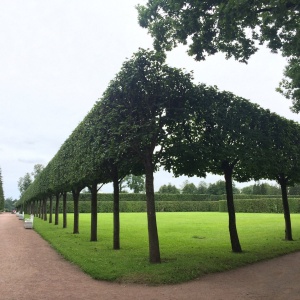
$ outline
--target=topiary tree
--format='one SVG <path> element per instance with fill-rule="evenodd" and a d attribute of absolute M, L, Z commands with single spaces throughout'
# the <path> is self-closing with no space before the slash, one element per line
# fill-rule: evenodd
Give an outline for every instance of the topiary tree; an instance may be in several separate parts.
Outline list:
<path fill-rule="evenodd" d="M 149 259 L 151 263 L 160 263 L 160 254 L 156 218 L 154 194 L 153 174 L 161 158 L 160 154 L 163 150 L 165 140 L 167 135 L 166 128 L 167 124 L 181 117 L 181 111 L 193 87 L 191 80 L 191 74 L 185 74 L 180 70 L 171 68 L 164 64 L 164 57 L 152 51 L 141 49 L 124 63 L 121 70 L 110 84 L 105 93 L 102 101 L 107 108 L 108 113 L 105 117 L 110 124 L 109 129 L 113 138 L 117 135 L 121 138 L 118 143 L 118 150 L 120 153 L 127 152 L 130 148 L 144 167 L 146 191 L 149 247 Z M 160 150 L 156 151 L 156 146 L 160 146 Z"/>
<path fill-rule="evenodd" d="M 280 186 L 281 190 L 282 199 L 285 223 L 285 240 L 292 240 L 292 231 L 289 207 L 288 198 L 288 187 L 300 182 L 300 167 L 299 163 L 300 159 L 300 151 L 298 146 L 300 143 L 300 128 L 299 124 L 281 117 L 275 114 L 267 112 L 265 117 L 266 121 L 261 128 L 261 131 L 264 137 L 264 146 L 262 147 L 263 163 L 261 161 L 257 166 L 257 177 L 253 179 L 263 178 L 277 181 Z"/>
<path fill-rule="evenodd" d="M 235 252 L 241 252 L 242 250 L 239 240 L 236 226 L 234 205 L 233 198 L 233 177 L 243 181 L 251 180 L 253 169 L 251 161 L 255 160 L 259 143 L 258 139 L 260 135 L 257 125 L 257 121 L 260 114 L 260 110 L 248 101 L 232 94 L 228 92 L 220 92 L 214 87 L 208 87 L 204 85 L 199 85 L 196 93 L 195 100 L 187 111 L 185 121 L 176 125 L 176 129 L 169 136 L 168 143 L 165 153 L 165 160 L 166 168 L 173 171 L 175 175 L 181 175 L 205 177 L 206 172 L 220 175 L 224 175 L 225 183 L 224 187 L 226 192 L 229 221 L 229 228 L 232 250 Z"/>

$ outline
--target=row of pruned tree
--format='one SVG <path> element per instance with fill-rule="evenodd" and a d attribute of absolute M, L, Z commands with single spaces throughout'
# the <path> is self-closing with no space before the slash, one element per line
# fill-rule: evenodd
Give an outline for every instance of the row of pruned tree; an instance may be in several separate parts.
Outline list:
<path fill-rule="evenodd" d="M 79 233 L 78 203 L 81 190 L 88 186 L 91 192 L 91 241 L 97 241 L 97 192 L 100 184 L 113 182 L 114 191 L 113 234 L 113 249 L 120 249 L 119 190 L 119 181 L 129 174 L 145 174 L 149 246 L 149 259 L 152 264 L 161 262 L 156 218 L 153 178 L 153 174 L 160 165 L 178 175 L 187 175 L 204 177 L 206 173 L 223 174 L 225 179 L 229 217 L 229 228 L 233 252 L 242 252 L 236 226 L 232 187 L 232 180 L 243 181 L 264 179 L 276 179 L 281 186 L 284 204 L 286 227 L 286 238 L 291 241 L 292 237 L 286 189 L 287 185 L 300 181 L 299 170 L 299 158 L 300 126 L 294 122 L 284 119 L 279 116 L 229 92 L 220 91 L 215 87 L 193 83 L 191 74 L 164 64 L 164 55 L 151 51 L 141 49 L 124 63 L 120 71 L 109 84 L 102 97 L 64 143 L 53 158 L 23 194 L 20 202 L 27 204 L 39 202 L 43 208 L 48 198 L 52 209 L 52 197 L 56 197 L 56 208 L 61 196 L 72 190 L 74 202 L 74 233 Z M 64 207 L 64 226 L 66 226 L 66 212 Z"/>

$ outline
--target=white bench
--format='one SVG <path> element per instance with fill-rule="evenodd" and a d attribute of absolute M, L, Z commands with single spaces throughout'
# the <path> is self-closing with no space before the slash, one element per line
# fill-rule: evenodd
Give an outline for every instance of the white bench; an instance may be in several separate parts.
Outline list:
<path fill-rule="evenodd" d="M 19 219 L 20 220 L 24 220 L 24 211 L 23 213 L 19 213 L 19 217 L 18 215 Z"/>
<path fill-rule="evenodd" d="M 30 218 L 25 219 L 24 222 L 24 228 L 27 229 L 32 229 L 33 227 L 34 215 L 32 214 L 31 213 Z"/>

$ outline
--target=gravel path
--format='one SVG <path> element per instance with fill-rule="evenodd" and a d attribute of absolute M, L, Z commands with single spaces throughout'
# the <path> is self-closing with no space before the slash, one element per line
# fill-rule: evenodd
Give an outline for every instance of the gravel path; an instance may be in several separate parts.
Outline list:
<path fill-rule="evenodd" d="M 270 299 L 300 300 L 300 252 L 288 255 L 268 261 L 255 264 L 232 271 L 204 276 L 198 280 L 177 285 L 153 287 L 138 285 L 126 285 L 96 281 L 85 274 L 77 267 L 66 261 L 51 248 L 37 233 L 29 229 L 24 229 L 23 224 L 15 215 L 8 213 L 0 214 L 0 300 L 26 299 L 30 300 L 67 299 L 82 299 L 91 300 L 98 299 L 103 300 L 120 299 L 124 300 L 131 299 L 155 300 L 162 299 L 182 300 L 187 299 L 223 300 L 228 299 L 232 300 L 257 299 Z"/>

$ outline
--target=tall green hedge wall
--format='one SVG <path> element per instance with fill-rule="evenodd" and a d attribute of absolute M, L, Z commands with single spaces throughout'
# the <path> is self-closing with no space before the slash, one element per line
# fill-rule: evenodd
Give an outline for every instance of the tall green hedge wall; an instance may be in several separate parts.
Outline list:
<path fill-rule="evenodd" d="M 163 194 L 155 193 L 155 201 L 213 201 L 226 200 L 226 195 L 220 195 L 198 194 Z M 281 198 L 277 195 L 255 195 L 239 194 L 235 194 L 234 197 L 235 200 L 240 200 L 245 199 L 243 200 L 260 199 L 266 199 L 266 198 L 270 199 L 277 198 L 275 199 Z M 146 201 L 146 194 L 122 193 L 120 195 L 120 201 Z M 113 201 L 113 194 L 109 193 L 101 193 L 97 195 L 99 201 Z M 91 197 L 89 193 L 81 193 L 80 196 L 80 201 L 90 201 Z M 300 195 L 289 195 L 289 199 L 294 198 L 300 198 Z M 72 194 L 67 194 L 67 201 L 72 201 Z"/>
<path fill-rule="evenodd" d="M 190 211 L 213 212 L 227 212 L 227 207 L 226 200 L 212 201 L 201 200 L 204 198 L 195 199 L 200 195 L 175 195 L 159 194 L 166 197 L 156 197 L 156 211 L 161 212 L 186 212 Z M 267 198 L 257 197 L 257 199 L 238 199 L 234 200 L 236 212 L 261 213 L 283 213 L 282 201 L 281 198 L 276 197 Z M 141 194 L 121 194 L 120 209 L 121 212 L 146 212 L 146 202 L 145 195 Z M 98 212 L 113 212 L 113 194 L 100 194 L 98 200 Z M 82 194 L 80 198 L 79 207 L 79 211 L 82 213 L 88 213 L 91 211 L 90 198 L 90 194 Z M 290 213 L 300 213 L 300 197 L 297 198 L 289 197 Z M 74 209 L 72 199 L 72 195 L 68 195 L 67 200 L 67 211 L 71 213 Z M 62 212 L 62 201 L 59 202 L 60 212 Z M 53 202 L 53 213 L 54 211 L 54 201 Z M 49 200 L 48 202 L 48 210 L 49 208 Z"/>
<path fill-rule="evenodd" d="M 263 199 L 241 200 L 234 200 L 235 207 L 235 211 L 238 212 L 261 213 L 283 213 L 282 198 L 277 198 L 269 199 L 268 197 Z M 289 203 L 290 213 L 300 213 L 300 199 L 290 198 Z M 225 200 L 219 200 L 219 212 L 227 212 L 227 205 Z"/>

